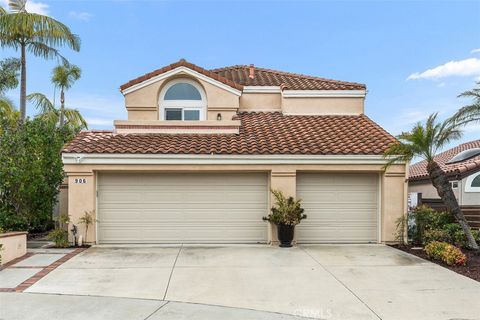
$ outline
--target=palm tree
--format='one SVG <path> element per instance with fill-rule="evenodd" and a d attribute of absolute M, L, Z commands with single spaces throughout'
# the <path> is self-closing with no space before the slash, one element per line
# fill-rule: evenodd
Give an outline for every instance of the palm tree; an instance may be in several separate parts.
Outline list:
<path fill-rule="evenodd" d="M 434 159 L 437 152 L 454 140 L 462 138 L 462 129 L 467 124 L 480 121 L 480 99 L 478 96 L 479 88 L 465 92 L 460 96 L 472 96 L 476 97 L 475 103 L 462 108 L 451 117 L 442 122 L 437 119 L 438 115 L 437 113 L 430 115 L 424 124 L 418 122 L 409 132 L 404 132 L 397 136 L 399 143 L 391 145 L 389 149 L 383 155 L 388 158 L 387 167 L 399 161 L 406 162 L 411 161 L 413 157 L 419 157 L 427 161 L 427 171 L 433 186 L 435 187 L 439 196 L 449 212 L 451 212 L 463 230 L 468 240 L 468 243 L 471 248 L 478 251 L 479 247 L 472 235 L 471 230 L 466 220 L 454 194 L 450 183 L 445 173 Z"/>
<path fill-rule="evenodd" d="M 11 47 L 21 52 L 20 110 L 20 120 L 24 121 L 26 113 L 26 55 L 27 51 L 44 59 L 59 58 L 66 62 L 64 57 L 58 51 L 57 47 L 67 46 L 76 51 L 80 51 L 80 40 L 78 36 L 72 33 L 68 27 L 60 22 L 50 17 L 28 12 L 25 10 L 26 0 L 9 0 L 10 14 L 4 9 L 0 7 L 0 47 Z"/>
<path fill-rule="evenodd" d="M 63 107 L 59 110 L 55 108 L 54 104 L 44 95 L 40 93 L 34 93 L 27 96 L 28 101 L 32 102 L 40 111 L 39 115 L 36 117 L 41 117 L 46 121 L 57 124 L 61 127 L 66 127 L 75 131 L 88 128 L 87 123 L 80 113 L 77 109 L 67 108 Z M 62 117 L 65 119 L 63 124 L 59 124 Z"/>
<path fill-rule="evenodd" d="M 80 78 L 81 74 L 81 70 L 78 66 L 74 65 L 67 64 L 65 65 L 61 65 L 54 68 L 51 80 L 55 85 L 56 87 L 60 88 L 60 101 L 61 103 L 59 124 L 61 128 L 64 125 L 65 113 L 65 98 L 64 91 L 70 89 L 74 82 Z"/>

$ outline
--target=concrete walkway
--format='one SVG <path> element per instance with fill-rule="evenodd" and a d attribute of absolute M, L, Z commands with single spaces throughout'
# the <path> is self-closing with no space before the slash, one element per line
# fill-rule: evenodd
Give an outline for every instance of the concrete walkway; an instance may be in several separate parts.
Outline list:
<path fill-rule="evenodd" d="M 122 319 L 121 314 L 130 315 L 127 319 L 296 319 L 300 317 L 322 319 L 480 319 L 480 314 L 475 302 L 480 300 L 480 283 L 419 258 L 383 245 L 313 245 L 287 249 L 267 246 L 181 246 L 159 247 L 95 247 L 81 253 L 64 263 L 22 293 L 2 293 L 0 297 L 0 319 L 64 319 L 66 315 L 79 314 L 78 319 Z M 16 314 L 20 308 L 25 314 Z"/>

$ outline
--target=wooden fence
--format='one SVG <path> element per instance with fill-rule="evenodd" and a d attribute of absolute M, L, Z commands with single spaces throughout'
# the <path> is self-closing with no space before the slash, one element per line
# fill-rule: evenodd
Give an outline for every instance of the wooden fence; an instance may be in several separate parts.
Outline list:
<path fill-rule="evenodd" d="M 480 228 L 480 206 L 476 206 L 472 205 L 468 206 L 466 205 L 461 207 L 463 213 L 464 213 L 465 217 L 469 224 L 473 228 Z M 420 203 L 428 206 L 438 211 L 445 211 L 446 209 L 441 200 L 439 199 L 421 198 Z"/>

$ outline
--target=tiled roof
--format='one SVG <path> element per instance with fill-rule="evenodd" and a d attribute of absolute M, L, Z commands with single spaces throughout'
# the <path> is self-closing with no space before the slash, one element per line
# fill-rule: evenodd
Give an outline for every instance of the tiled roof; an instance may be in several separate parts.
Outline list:
<path fill-rule="evenodd" d="M 130 81 L 120 86 L 120 89 L 123 90 L 161 74 L 182 66 L 186 67 L 232 87 L 238 90 L 243 90 L 243 86 L 279 86 L 283 89 L 294 90 L 366 90 L 366 85 L 352 82 L 340 81 L 310 76 L 301 74 L 291 73 L 256 67 L 254 67 L 254 78 L 249 78 L 250 66 L 246 65 L 239 65 L 209 70 L 203 68 L 182 59 L 177 62 L 151 72 Z"/>
<path fill-rule="evenodd" d="M 282 88 L 290 90 L 364 90 L 367 88 L 364 84 L 327 79 L 300 74 L 292 73 L 262 68 L 254 67 L 254 78 L 249 78 L 250 66 L 246 65 L 238 65 L 233 66 L 209 70 L 244 86 L 282 86 Z"/>
<path fill-rule="evenodd" d="M 278 112 L 253 113 L 239 113 L 237 117 L 242 123 L 239 134 L 120 134 L 100 132 L 83 132 L 66 145 L 63 152 L 68 153 L 132 153 L 155 154 L 296 154 L 323 155 L 379 155 L 397 140 L 364 115 L 354 116 L 285 116 Z"/>
<path fill-rule="evenodd" d="M 458 176 L 463 176 L 475 171 L 480 170 L 480 155 L 463 161 L 450 164 L 446 164 L 449 160 L 459 153 L 466 150 L 474 148 L 480 148 L 480 140 L 475 140 L 460 145 L 439 154 L 434 157 L 434 159 L 448 176 L 452 178 Z M 425 180 L 429 179 L 426 167 L 428 166 L 425 160 L 409 166 L 409 180 L 414 181 Z"/>
<path fill-rule="evenodd" d="M 147 80 L 161 74 L 179 67 L 183 66 L 207 76 L 215 80 L 219 81 L 236 89 L 241 91 L 244 87 L 242 85 L 237 83 L 218 74 L 210 71 L 188 62 L 184 59 L 182 59 L 177 62 L 143 75 L 124 84 L 120 86 L 120 89 L 123 90 Z"/>

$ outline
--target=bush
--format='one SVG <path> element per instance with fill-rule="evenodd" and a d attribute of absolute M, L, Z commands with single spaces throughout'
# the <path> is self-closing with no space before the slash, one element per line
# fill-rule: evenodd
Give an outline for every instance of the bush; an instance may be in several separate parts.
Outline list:
<path fill-rule="evenodd" d="M 38 232 L 49 230 L 52 226 L 52 213 L 57 200 L 58 189 L 63 179 L 62 163 L 60 151 L 66 141 L 72 137 L 70 133 L 38 118 L 34 119 L 28 119 L 21 125 L 9 122 L 4 119 L 0 119 L 1 130 L 0 139 L 0 226 L 14 231 L 23 230 Z"/>
<path fill-rule="evenodd" d="M 424 237 L 427 230 L 437 229 L 441 229 L 441 227 L 447 223 L 453 222 L 455 220 L 451 214 L 444 212 L 438 212 L 431 208 L 424 205 L 422 205 L 417 207 L 413 210 L 412 215 L 414 222 L 414 227 L 410 231 L 412 240 L 415 244 L 420 245 L 425 243 Z"/>
<path fill-rule="evenodd" d="M 469 247 L 467 238 L 463 230 L 460 227 L 460 230 L 454 232 L 453 236 L 453 244 L 454 244 L 463 248 L 467 248 Z M 476 242 L 480 244 L 480 232 L 477 230 L 471 230 L 473 236 Z"/>
<path fill-rule="evenodd" d="M 432 241 L 425 247 L 425 251 L 428 256 L 429 257 L 436 260 L 442 261 L 451 266 L 454 265 L 465 265 L 467 259 L 460 249 L 446 242 Z"/>
<path fill-rule="evenodd" d="M 450 234 L 445 230 L 441 229 L 432 229 L 434 230 L 429 230 L 425 231 L 423 240 L 423 244 L 425 245 L 433 241 L 443 242 L 452 243 L 452 238 Z"/>
<path fill-rule="evenodd" d="M 48 234 L 47 238 L 50 240 L 55 242 L 55 247 L 63 248 L 68 247 L 69 247 L 68 237 L 68 233 L 66 230 L 60 229 L 55 229 Z"/>

